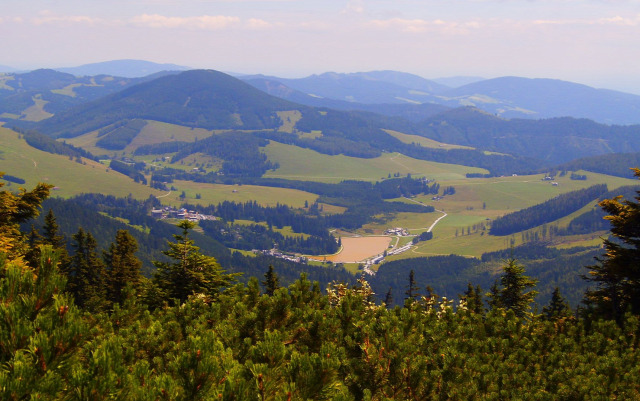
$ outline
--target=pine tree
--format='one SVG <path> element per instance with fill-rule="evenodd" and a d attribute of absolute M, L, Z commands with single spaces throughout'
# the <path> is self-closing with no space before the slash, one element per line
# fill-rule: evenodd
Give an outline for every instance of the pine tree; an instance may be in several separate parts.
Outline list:
<path fill-rule="evenodd" d="M 140 289 L 143 278 L 141 272 L 142 262 L 135 255 L 138 249 L 137 240 L 126 230 L 118 230 L 115 238 L 115 242 L 111 244 L 108 251 L 102 254 L 107 268 L 106 277 L 107 299 L 114 304 L 122 304 L 126 298 L 126 293 L 125 288 L 130 285 L 134 292 Z"/>
<path fill-rule="evenodd" d="M 52 185 L 39 183 L 34 189 L 28 192 L 22 188 L 17 194 L 7 191 L 0 191 L 0 252 L 4 252 L 7 256 L 7 260 L 12 260 L 20 258 L 26 254 L 28 247 L 25 242 L 24 235 L 20 230 L 19 224 L 24 222 L 39 215 L 41 205 L 42 201 L 48 197 Z M 0 172 L 0 177 L 4 176 L 4 172 Z M 4 186 L 0 181 L 0 188 Z"/>
<path fill-rule="evenodd" d="M 530 278 L 524 274 L 525 270 L 523 266 L 519 265 L 515 258 L 509 258 L 503 267 L 504 273 L 500 279 L 500 288 L 495 283 L 489 295 L 491 300 L 490 304 L 492 308 L 498 307 L 513 311 L 517 317 L 525 317 L 530 309 L 530 306 L 538 292 L 534 290 L 526 291 L 530 288 L 534 287 L 537 281 Z"/>
<path fill-rule="evenodd" d="M 556 320 L 560 318 L 568 317 L 572 315 L 571 309 L 566 301 L 562 296 L 558 287 L 555 287 L 549 305 L 543 307 L 542 312 L 543 316 L 548 320 Z"/>
<path fill-rule="evenodd" d="M 272 265 L 270 265 L 267 272 L 265 274 L 265 281 L 262 282 L 265 288 L 265 292 L 268 296 L 272 296 L 279 287 L 279 278 Z"/>
<path fill-rule="evenodd" d="M 75 253 L 70 259 L 67 270 L 68 284 L 67 289 L 73 294 L 76 304 L 81 307 L 91 311 L 98 311 L 104 308 L 106 299 L 105 278 L 105 271 L 103 262 L 98 256 L 96 248 L 97 244 L 93 236 L 80 228 L 77 233 L 73 235 Z"/>
<path fill-rule="evenodd" d="M 461 297 L 466 303 L 467 310 L 471 311 L 472 313 L 481 314 L 485 313 L 485 308 L 484 303 L 482 297 L 482 290 L 479 285 L 474 288 L 472 284 L 469 281 L 467 289 Z"/>
<path fill-rule="evenodd" d="M 596 288 L 585 293 L 585 302 L 594 309 L 596 313 L 606 318 L 612 318 L 620 322 L 624 313 L 629 310 L 636 315 L 640 315 L 640 191 L 636 191 L 638 195 L 634 197 L 635 201 L 629 200 L 622 200 L 620 196 L 600 202 L 601 208 L 610 214 L 604 218 L 610 221 L 612 238 L 604 240 L 605 256 L 601 258 L 597 258 L 598 264 L 587 267 L 591 270 L 586 278 L 596 284 Z M 634 167 L 634 176 L 640 180 L 640 169 Z"/>
<path fill-rule="evenodd" d="M 415 273 L 413 269 L 410 271 L 409 278 L 409 283 L 407 289 L 405 293 L 406 297 L 405 302 L 407 301 L 412 302 L 418 297 L 419 293 L 418 294 L 419 288 L 415 281 Z"/>
<path fill-rule="evenodd" d="M 59 226 L 52 210 L 50 208 L 45 216 L 43 228 L 42 243 L 52 245 L 54 250 L 59 250 L 59 267 L 60 271 L 65 272 L 69 269 L 70 258 L 68 254 L 64 237 L 59 232 Z"/>
<path fill-rule="evenodd" d="M 392 288 L 390 286 L 389 289 L 385 297 L 385 298 L 384 302 L 387 308 L 391 308 L 393 304 Z"/>
<path fill-rule="evenodd" d="M 181 303 L 185 302 L 190 295 L 197 294 L 203 294 L 209 297 L 214 297 L 224 288 L 235 281 L 236 274 L 226 274 L 215 258 L 201 254 L 199 249 L 189 237 L 189 231 L 196 225 L 192 222 L 185 220 L 177 224 L 183 231 L 181 235 L 174 235 L 176 242 L 168 242 L 169 249 L 162 252 L 175 262 L 169 263 L 156 261 L 152 262 L 157 268 L 153 280 L 157 287 L 164 293 L 167 300 L 177 300 Z"/>

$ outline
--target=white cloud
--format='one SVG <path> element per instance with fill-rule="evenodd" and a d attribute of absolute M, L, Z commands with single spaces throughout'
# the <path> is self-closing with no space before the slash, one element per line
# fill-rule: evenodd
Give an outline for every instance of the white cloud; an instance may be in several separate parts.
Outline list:
<path fill-rule="evenodd" d="M 84 15 L 62 15 L 64 16 L 57 15 L 49 11 L 42 11 L 40 15 L 31 19 L 31 22 L 36 25 L 55 24 L 75 24 L 94 25 L 103 22 L 100 18 L 96 18 Z M 13 19 L 16 22 L 21 22 L 22 19 L 19 16 Z"/>
<path fill-rule="evenodd" d="M 533 21 L 533 25 L 606 25 L 629 26 L 636 26 L 640 25 L 640 13 L 634 17 L 627 17 L 615 16 L 606 18 L 590 19 L 574 19 L 552 20 L 537 20 Z"/>
<path fill-rule="evenodd" d="M 255 18 L 252 18 L 246 21 L 246 27 L 250 29 L 257 30 L 268 29 L 273 27 L 274 25 L 264 20 Z"/>
<path fill-rule="evenodd" d="M 181 28 L 211 30 L 218 30 L 228 28 L 239 24 L 241 20 L 237 17 L 220 15 L 216 16 L 207 15 L 191 17 L 171 17 L 155 14 L 143 14 L 132 18 L 130 22 L 137 26 L 153 28 Z"/>
<path fill-rule="evenodd" d="M 346 7 L 340 12 L 343 14 L 362 14 L 365 10 L 364 5 L 364 1 L 362 0 L 350 0 L 349 2 L 348 0 Z"/>
<path fill-rule="evenodd" d="M 439 31 L 444 33 L 461 34 L 468 33 L 470 29 L 477 29 L 483 25 L 477 21 L 462 22 L 446 21 L 438 19 L 432 20 L 394 18 L 383 20 L 372 20 L 368 22 L 369 26 L 380 29 L 390 29 L 408 33 L 419 33 L 431 31 Z"/>

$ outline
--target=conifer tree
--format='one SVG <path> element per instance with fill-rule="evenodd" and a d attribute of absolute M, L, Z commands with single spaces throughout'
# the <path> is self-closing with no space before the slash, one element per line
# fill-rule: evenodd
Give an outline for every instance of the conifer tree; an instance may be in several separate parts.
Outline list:
<path fill-rule="evenodd" d="M 105 279 L 105 271 L 103 262 L 98 256 L 96 248 L 97 244 L 92 235 L 79 228 L 78 232 L 73 235 L 75 254 L 70 258 L 69 267 L 67 272 L 68 282 L 68 289 L 73 295 L 77 305 L 92 311 L 96 311 L 101 310 L 104 306 L 106 298 Z"/>
<path fill-rule="evenodd" d="M 604 240 L 605 256 L 597 259 L 598 263 L 587 267 L 591 270 L 586 278 L 596 284 L 596 288 L 585 292 L 585 303 L 593 308 L 596 313 L 606 318 L 612 318 L 620 322 L 624 313 L 629 309 L 636 315 L 640 315 L 640 191 L 636 191 L 638 195 L 634 197 L 635 201 L 629 200 L 622 200 L 620 196 L 610 199 L 603 200 L 599 206 L 609 214 L 605 217 L 611 224 L 611 238 Z M 634 167 L 634 176 L 640 180 L 640 169 Z"/>
<path fill-rule="evenodd" d="M 571 316 L 571 309 L 564 297 L 563 298 L 558 287 L 555 287 L 549 305 L 543 307 L 542 312 L 543 316 L 548 320 L 556 320 L 562 318 Z"/>
<path fill-rule="evenodd" d="M 409 281 L 407 289 L 405 293 L 407 297 L 405 298 L 405 302 L 407 301 L 411 302 L 415 300 L 418 296 L 419 287 L 417 285 L 415 281 L 415 273 L 413 269 L 410 272 L 409 277 Z"/>
<path fill-rule="evenodd" d="M 122 304 L 126 298 L 126 293 L 125 288 L 130 285 L 134 292 L 140 289 L 143 278 L 141 272 L 142 262 L 135 255 L 138 249 L 137 240 L 126 230 L 118 230 L 115 238 L 115 242 L 111 244 L 108 251 L 102 254 L 107 268 L 106 277 L 107 299 L 114 304 Z"/>
<path fill-rule="evenodd" d="M 279 287 L 279 278 L 272 265 L 270 265 L 267 272 L 265 274 L 265 281 L 262 282 L 265 288 L 265 292 L 268 296 L 272 296 Z"/>
<path fill-rule="evenodd" d="M 16 194 L 6 190 L 0 191 L 0 252 L 5 252 L 9 260 L 17 259 L 25 255 L 27 251 L 27 246 L 24 240 L 24 235 L 20 230 L 19 224 L 38 216 L 40 207 L 43 200 L 47 198 L 52 185 L 39 183 L 33 190 L 29 191 L 22 189 Z M 5 174 L 0 171 L 0 178 Z M 0 182 L 0 188 L 5 185 Z"/>
<path fill-rule="evenodd" d="M 63 272 L 67 271 L 70 262 L 70 258 L 68 254 L 65 241 L 64 236 L 60 235 L 56 217 L 51 209 L 49 209 L 44 220 L 42 239 L 42 243 L 52 245 L 54 249 L 59 250 L 59 269 Z"/>
<path fill-rule="evenodd" d="M 467 289 L 461 297 L 466 303 L 467 310 L 471 311 L 472 313 L 481 314 L 485 313 L 485 308 L 482 297 L 482 290 L 479 285 L 475 287 L 469 282 Z"/>
<path fill-rule="evenodd" d="M 530 306 L 538 292 L 534 290 L 527 290 L 534 287 L 537 281 L 530 278 L 524 274 L 525 270 L 523 266 L 519 265 L 515 258 L 509 258 L 503 267 L 504 273 L 500 279 L 500 287 L 495 284 L 492 288 L 490 295 L 492 307 L 498 307 L 513 311 L 517 317 L 525 317 L 530 309 Z"/>
<path fill-rule="evenodd" d="M 200 253 L 199 249 L 189 237 L 189 231 L 196 225 L 192 222 L 185 220 L 177 224 L 183 231 L 181 235 L 173 235 L 177 242 L 168 242 L 169 249 L 162 252 L 174 261 L 169 263 L 156 261 L 152 262 L 157 268 L 153 280 L 157 287 L 164 293 L 167 300 L 177 300 L 181 303 L 185 302 L 190 295 L 197 294 L 214 297 L 225 287 L 232 283 L 237 275 L 225 273 L 214 257 L 207 256 Z"/>
<path fill-rule="evenodd" d="M 33 267 L 38 266 L 40 257 L 40 249 L 39 245 L 41 245 L 43 239 L 42 237 L 35 228 L 35 227 L 32 223 L 31 229 L 27 237 L 27 250 L 25 256 L 25 260 L 27 261 L 28 265 Z"/>
<path fill-rule="evenodd" d="M 384 302 L 387 308 L 388 308 L 392 307 L 393 303 L 392 289 L 390 286 L 389 289 L 385 297 L 385 298 Z"/>

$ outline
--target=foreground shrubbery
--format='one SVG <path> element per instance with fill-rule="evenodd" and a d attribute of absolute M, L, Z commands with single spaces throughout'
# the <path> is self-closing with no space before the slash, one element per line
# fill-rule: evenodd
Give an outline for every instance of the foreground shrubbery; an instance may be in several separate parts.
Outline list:
<path fill-rule="evenodd" d="M 544 319 L 538 315 L 523 319 L 504 309 L 475 313 L 462 300 L 455 313 L 449 301 L 423 298 L 392 309 L 370 303 L 368 284 L 362 280 L 356 289 L 335 285 L 326 296 L 303 276 L 288 288 L 275 289 L 272 296 L 262 294 L 257 280 L 233 286 L 214 299 L 203 295 L 192 296 L 182 305 L 149 310 L 132 294 L 109 314 L 84 315 L 63 292 L 63 279 L 56 269 L 55 254 L 45 248 L 39 268 L 35 272 L 19 262 L 2 262 L 0 358 L 0 399 L 166 399 L 177 400 L 208 399 L 539 399 L 638 399 L 640 384 L 639 321 L 629 315 L 621 326 L 612 321 L 588 321 L 567 317 Z"/>

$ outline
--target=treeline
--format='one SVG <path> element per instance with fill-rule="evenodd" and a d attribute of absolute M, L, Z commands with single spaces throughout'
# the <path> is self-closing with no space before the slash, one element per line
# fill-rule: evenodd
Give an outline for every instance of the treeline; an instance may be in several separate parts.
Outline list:
<path fill-rule="evenodd" d="M 558 219 L 574 212 L 600 196 L 607 191 L 606 184 L 599 184 L 587 188 L 563 194 L 542 203 L 498 218 L 493 221 L 489 233 L 492 235 L 504 236 L 532 228 Z"/>
<path fill-rule="evenodd" d="M 147 178 L 139 171 L 144 167 L 144 163 L 127 163 L 114 159 L 110 160 L 110 168 L 115 171 L 119 172 L 132 178 L 136 182 L 144 184 L 142 185 L 147 185 Z"/>
<path fill-rule="evenodd" d="M 135 119 L 131 120 L 124 120 L 102 129 L 98 131 L 98 136 L 100 139 L 96 142 L 96 146 L 110 150 L 122 150 L 131 143 L 131 142 L 141 131 L 147 124 L 147 121 L 139 119 Z"/>
<path fill-rule="evenodd" d="M 582 276 L 588 271 L 583 267 L 594 263 L 594 256 L 602 256 L 602 250 L 591 248 L 556 249 L 543 242 L 531 242 L 507 250 L 485 253 L 479 258 L 468 258 L 454 255 L 413 258 L 387 262 L 381 265 L 376 275 L 369 279 L 377 300 L 383 301 L 390 289 L 396 304 L 405 297 L 409 272 L 414 271 L 417 294 L 426 295 L 428 290 L 452 300 L 466 291 L 468 283 L 472 283 L 487 292 L 496 280 L 498 268 L 506 260 L 514 258 L 527 267 L 528 274 L 533 278 L 538 280 L 535 302 L 539 306 L 547 304 L 550 300 L 554 289 L 558 287 L 569 303 L 574 307 L 581 305 L 584 292 L 589 286 Z"/>
<path fill-rule="evenodd" d="M 221 169 L 217 174 L 235 177 L 261 177 L 267 170 L 275 169 L 279 166 L 269 161 L 264 153 L 259 148 L 268 145 L 268 141 L 260 139 L 253 135 L 239 132 L 227 132 L 220 134 L 214 135 L 192 143 L 188 143 L 175 154 L 172 159 L 172 164 L 179 161 L 194 153 L 202 153 L 220 159 L 224 160 Z"/>
<path fill-rule="evenodd" d="M 627 178 L 633 178 L 633 172 L 629 166 L 640 166 L 640 153 L 610 153 L 594 156 L 582 158 L 563 164 L 557 167 L 559 169 L 569 170 L 573 171 L 584 170 L 604 174 Z"/>
<path fill-rule="evenodd" d="M 96 157 L 83 149 L 75 147 L 64 142 L 57 141 L 50 137 L 42 134 L 37 131 L 17 128 L 13 128 L 16 132 L 20 133 L 28 144 L 33 147 L 42 151 L 55 154 L 63 155 L 75 158 L 83 157 L 92 160 L 96 160 Z"/>
<path fill-rule="evenodd" d="M 598 231 L 609 231 L 611 227 L 610 221 L 604 219 L 605 213 L 600 207 L 593 207 L 595 208 L 578 216 L 569 222 L 567 227 L 556 229 L 555 235 L 574 235 L 590 233 Z M 598 200 L 608 199 L 617 196 L 621 196 L 625 199 L 633 199 L 640 187 L 636 186 L 624 186 L 608 192 L 600 196 Z"/>
<path fill-rule="evenodd" d="M 199 225 L 204 231 L 206 235 L 218 241 L 229 248 L 244 250 L 268 250 L 274 248 L 286 252 L 298 253 L 312 255 L 331 254 L 337 252 L 339 246 L 334 236 L 325 231 L 322 236 L 316 235 L 312 235 L 305 238 L 301 235 L 297 236 L 285 236 L 279 232 L 273 231 L 272 227 L 259 224 L 244 225 L 230 224 L 220 220 L 212 221 L 210 220 L 200 221 Z"/>
<path fill-rule="evenodd" d="M 234 178 L 224 178 L 211 174 L 189 174 L 190 177 L 199 182 L 210 182 L 230 184 L 237 184 L 260 185 L 285 188 L 292 188 L 321 195 L 316 202 L 331 204 L 348 208 L 344 213 L 322 216 L 325 222 L 323 226 L 350 229 L 356 229 L 367 223 L 376 220 L 374 216 L 402 212 L 427 213 L 435 211 L 433 206 L 429 206 L 395 201 L 393 202 L 385 201 L 382 197 L 382 192 L 373 183 L 353 180 L 346 180 L 336 184 L 290 180 L 263 178 L 256 179 L 248 177 Z M 183 177 L 176 171 L 175 175 L 166 176 L 154 175 L 153 181 L 159 181 L 173 177 Z M 168 170 L 161 170 L 160 174 Z M 393 196 L 401 194 L 397 193 Z"/>

